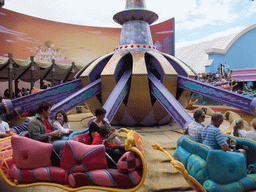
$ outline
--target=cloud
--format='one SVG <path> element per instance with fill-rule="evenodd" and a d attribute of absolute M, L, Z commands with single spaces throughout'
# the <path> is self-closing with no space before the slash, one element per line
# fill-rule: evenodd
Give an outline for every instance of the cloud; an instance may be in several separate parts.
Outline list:
<path fill-rule="evenodd" d="M 40 43 L 38 41 L 34 41 L 33 37 L 32 39 L 28 39 L 25 37 L 19 37 L 21 36 L 17 37 L 19 40 L 32 43 L 38 43 L 36 44 Z"/>
<path fill-rule="evenodd" d="M 200 32 L 196 32 L 191 34 L 187 35 L 189 36 L 192 36 L 200 34 L 198 33 Z"/>
<path fill-rule="evenodd" d="M 24 33 L 12 30 L 5 27 L 1 25 L 0 26 L 0 32 L 5 33 L 6 33 L 19 36 L 27 35 L 28 34 Z"/>
<path fill-rule="evenodd" d="M 175 31 L 171 30 L 167 30 L 165 31 L 161 31 L 154 33 L 157 34 L 171 34 Z"/>
<path fill-rule="evenodd" d="M 7 42 L 15 43 L 15 41 L 14 40 L 6 39 Z"/>
<path fill-rule="evenodd" d="M 101 34 L 103 32 L 101 31 L 88 31 L 88 33 L 92 33 Z"/>

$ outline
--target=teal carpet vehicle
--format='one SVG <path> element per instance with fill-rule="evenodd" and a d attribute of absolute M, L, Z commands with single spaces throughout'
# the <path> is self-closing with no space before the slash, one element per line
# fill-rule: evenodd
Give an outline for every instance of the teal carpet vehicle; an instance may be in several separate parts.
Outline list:
<path fill-rule="evenodd" d="M 211 147 L 195 141 L 188 136 L 184 136 L 179 139 L 177 148 L 172 155 L 156 143 L 152 145 L 152 147 L 165 153 L 171 158 L 171 162 L 176 169 L 181 173 L 186 180 L 196 191 L 211 192 L 233 192 L 252 191 L 256 191 L 256 142 L 252 140 L 235 137 L 227 135 L 223 135 L 231 139 L 232 146 L 235 150 L 243 148 L 246 152 L 246 157 L 240 152 L 225 151 L 212 149 Z"/>

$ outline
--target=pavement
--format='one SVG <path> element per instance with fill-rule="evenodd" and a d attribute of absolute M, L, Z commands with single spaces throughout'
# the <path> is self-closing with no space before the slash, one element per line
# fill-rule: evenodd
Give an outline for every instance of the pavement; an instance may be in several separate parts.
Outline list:
<path fill-rule="evenodd" d="M 137 192 L 160 192 L 181 191 L 185 191 L 190 192 L 194 191 L 189 185 L 178 171 L 174 168 L 170 162 L 170 158 L 162 152 L 153 149 L 151 146 L 153 143 L 157 143 L 166 150 L 171 153 L 173 153 L 177 146 L 178 139 L 183 136 L 183 133 L 179 126 L 174 122 L 171 122 L 170 124 L 162 126 L 150 127 L 128 127 L 126 128 L 134 130 L 142 136 L 147 163 L 147 176 L 143 186 Z M 11 187 L 3 181 L 1 177 L 0 184 L 0 191 L 17 192 L 65 192 L 65 190 L 55 187 L 41 186 L 25 188 L 17 188 Z M 68 116 L 71 127 L 76 130 L 82 130 L 86 127 L 88 122 L 92 117 L 92 113 L 82 113 Z M 228 121 L 224 121 L 220 128 L 223 133 L 229 129 L 230 124 Z M 210 123 L 210 116 L 206 116 L 206 119 L 204 123 L 202 123 L 206 125 Z M 124 133 L 117 133 L 121 140 L 125 138 Z M 79 190 L 82 192 L 90 192 L 99 191 L 101 190 Z M 120 127 L 116 127 L 117 131 Z"/>

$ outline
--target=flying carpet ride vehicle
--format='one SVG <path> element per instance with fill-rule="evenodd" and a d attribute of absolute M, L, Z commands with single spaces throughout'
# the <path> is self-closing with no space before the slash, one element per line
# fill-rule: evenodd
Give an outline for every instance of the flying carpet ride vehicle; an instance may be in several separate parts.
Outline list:
<path fill-rule="evenodd" d="M 86 189 L 94 189 L 110 191 L 131 191 L 137 191 L 144 183 L 147 173 L 147 167 L 143 149 L 143 143 L 140 135 L 132 130 L 121 128 L 120 132 L 126 132 L 125 149 L 126 151 L 117 163 L 117 169 L 108 168 L 104 145 L 93 145 L 85 144 L 89 138 L 88 129 L 74 133 L 66 143 L 61 156 L 60 167 L 51 166 L 51 155 L 53 147 L 51 143 L 44 143 L 22 136 L 14 136 L 6 138 L 0 140 L 0 174 L 9 185 L 20 188 L 39 186 L 53 186 L 61 188 L 68 191 L 76 191 Z M 29 149 L 25 146 L 31 146 Z"/>
<path fill-rule="evenodd" d="M 225 135 L 223 137 L 230 137 L 233 148 L 242 148 L 246 150 L 247 158 L 241 153 L 237 153 L 229 151 L 217 150 L 211 148 L 211 147 L 195 141 L 188 136 L 184 136 L 179 139 L 177 148 L 172 155 L 162 148 L 159 144 L 155 143 L 151 146 L 155 149 L 162 151 L 170 157 L 171 163 L 192 187 L 194 189 L 198 192 L 229 192 L 256 191 L 256 155 L 255 157 L 256 149 L 256 142 L 252 140 Z"/>

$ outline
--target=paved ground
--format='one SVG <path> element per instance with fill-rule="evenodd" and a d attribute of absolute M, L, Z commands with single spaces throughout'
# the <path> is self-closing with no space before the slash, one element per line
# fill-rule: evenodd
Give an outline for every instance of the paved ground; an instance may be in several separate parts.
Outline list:
<path fill-rule="evenodd" d="M 174 122 L 168 125 L 156 127 L 141 127 L 127 128 L 134 130 L 142 136 L 144 144 L 144 148 L 146 156 L 148 170 L 146 179 L 142 188 L 139 189 L 138 192 L 158 192 L 181 191 L 185 191 L 192 192 L 193 190 L 183 178 L 176 170 L 172 165 L 167 155 L 159 151 L 154 150 L 151 146 L 153 143 L 157 143 L 161 145 L 164 149 L 172 153 L 177 146 L 177 142 L 180 137 L 183 136 L 182 131 L 177 124 Z M 19 189 L 10 187 L 1 179 L 0 184 L 0 191 L 21 192 L 63 192 L 66 191 L 55 187 L 37 187 L 23 188 Z M 75 115 L 69 115 L 69 120 L 72 128 L 78 130 L 82 130 L 87 124 L 92 115 L 90 114 L 79 114 Z M 221 126 L 221 130 L 225 132 L 229 126 L 229 122 L 225 121 Z M 206 120 L 204 123 L 206 126 L 210 121 L 210 116 L 207 116 Z M 119 133 L 119 136 L 122 140 L 124 137 L 124 133 Z M 92 192 L 98 190 L 82 190 L 80 191 Z"/>

